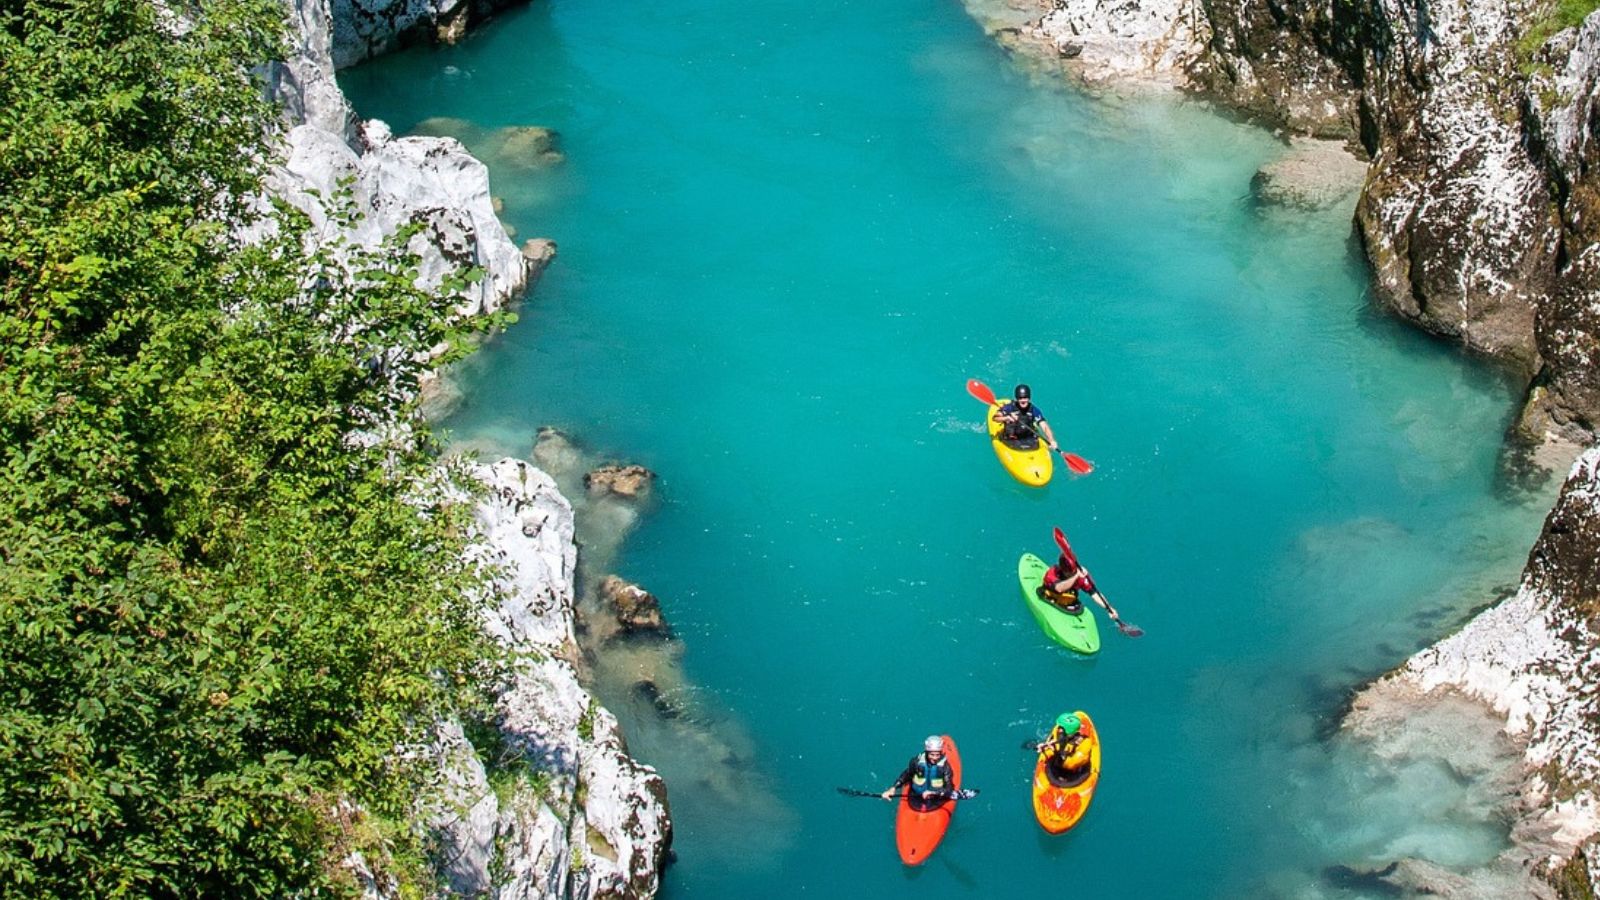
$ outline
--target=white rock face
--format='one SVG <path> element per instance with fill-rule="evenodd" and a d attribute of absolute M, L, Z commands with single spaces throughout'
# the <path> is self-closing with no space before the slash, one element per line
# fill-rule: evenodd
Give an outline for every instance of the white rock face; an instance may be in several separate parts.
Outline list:
<path fill-rule="evenodd" d="M 1199 4 L 1193 0 L 1054 0 L 1050 9 L 1030 29 L 1032 34 L 1054 46 L 1062 55 L 1075 54 L 1071 69 L 1090 84 L 1137 81 L 1177 87 L 1186 83 L 1185 68 L 1198 58 L 1208 34 L 1207 19 Z"/>
<path fill-rule="evenodd" d="M 469 0 L 333 0 L 334 34 L 334 62 L 337 67 L 342 68 L 397 48 L 403 39 L 420 31 L 442 29 L 448 34 L 455 30 L 454 22 L 469 10 Z"/>
<path fill-rule="evenodd" d="M 575 549 L 572 510 L 549 477 L 521 461 L 503 460 L 480 471 L 491 493 L 478 509 L 478 552 L 502 565 L 504 602 L 485 612 L 485 628 L 516 655 L 515 673 L 498 698 L 501 736 L 495 748 L 474 748 L 458 722 L 439 722 L 431 751 L 440 768 L 434 791 L 420 802 L 420 813 L 438 838 L 444 875 L 455 893 L 493 898 L 641 898 L 655 895 L 671 834 L 664 784 L 654 771 L 628 758 L 614 719 L 583 689 L 571 661 L 578 656 L 573 634 Z M 482 267 L 485 277 L 464 295 L 457 311 L 466 317 L 496 311 L 517 297 L 553 253 L 553 243 L 535 240 L 525 251 L 513 244 L 493 209 L 486 168 L 451 137 L 394 138 L 383 122 L 358 123 L 333 79 L 334 59 L 362 59 L 387 39 L 363 33 L 361 46 L 337 47 L 326 0 L 290 0 L 290 16 L 297 26 L 293 59 L 267 66 L 268 82 L 287 112 L 282 159 L 268 177 L 267 189 L 309 215 L 315 241 L 340 237 L 374 248 L 405 225 L 423 224 L 408 246 L 421 257 L 422 284 L 432 287 L 461 267 Z M 324 203 L 346 179 L 361 220 L 352 232 L 336 234 Z M 358 858 L 348 862 L 371 897 L 393 896 L 393 884 Z M 447 11 L 446 5 L 412 4 L 403 9 L 435 16 Z"/>
<path fill-rule="evenodd" d="M 628 758 L 616 721 L 583 689 L 570 659 L 576 651 L 573 635 L 576 555 L 572 509 L 548 475 L 523 462 L 507 459 L 477 470 L 490 492 L 476 510 L 482 554 L 503 567 L 504 603 L 485 612 L 486 627 L 517 656 L 511 683 L 499 696 L 500 731 L 514 758 L 502 762 L 500 778 L 511 780 L 510 789 L 497 792 L 477 757 L 459 752 L 459 726 L 444 725 L 439 753 L 447 771 L 433 821 L 449 851 L 447 873 L 458 890 L 501 898 L 641 898 L 654 896 L 671 834 L 664 784 L 655 771 Z"/>
<path fill-rule="evenodd" d="M 447 274 L 468 267 L 482 267 L 486 277 L 469 289 L 457 312 L 470 316 L 498 310 L 523 292 L 531 275 L 529 261 L 511 240 L 493 211 L 487 169 L 452 138 L 394 138 L 382 122 L 368 121 L 359 130 L 358 150 L 346 143 L 342 135 L 311 125 L 295 126 L 286 137 L 286 161 L 268 178 L 271 191 L 308 214 L 317 233 L 331 235 L 328 215 L 322 198 L 335 194 L 341 181 L 350 178 L 354 203 L 367 214 L 349 237 L 371 248 L 404 226 L 420 222 L 425 227 L 410 239 L 409 249 L 421 256 L 421 281 L 427 287 L 437 286 Z"/>
<path fill-rule="evenodd" d="M 1473 349 L 1518 362 L 1530 374 L 1537 365 L 1534 332 L 1535 310 L 1554 273 L 1560 224 L 1552 212 L 1544 170 L 1528 151 L 1524 129 L 1514 112 L 1519 101 L 1509 50 L 1531 11 L 1522 3 L 1489 3 L 1482 0 L 1447 0 L 1429 4 L 1425 21 L 1409 9 L 1384 7 L 1389 28 L 1399 44 L 1383 62 L 1372 65 L 1375 83 L 1370 95 L 1381 108 L 1382 132 L 1358 215 L 1383 301 L 1433 332 L 1454 336 Z"/>

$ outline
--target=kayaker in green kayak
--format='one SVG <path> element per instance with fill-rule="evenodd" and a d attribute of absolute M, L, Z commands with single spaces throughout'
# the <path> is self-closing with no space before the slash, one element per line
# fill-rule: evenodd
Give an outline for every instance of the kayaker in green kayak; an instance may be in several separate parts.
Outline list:
<path fill-rule="evenodd" d="M 880 795 L 884 800 L 894 800 L 902 787 L 909 785 L 909 800 L 914 809 L 923 809 L 935 807 L 951 796 L 953 788 L 953 777 L 950 765 L 946 756 L 944 738 L 938 735 L 931 735 L 925 739 L 923 752 L 913 756 L 892 786 Z"/>
<path fill-rule="evenodd" d="M 1054 566 L 1047 570 L 1037 592 L 1040 598 L 1054 604 L 1075 615 L 1082 613 L 1083 607 L 1079 595 L 1080 590 L 1089 591 L 1103 607 L 1109 607 L 1096 588 L 1089 574 L 1068 551 L 1063 551 Z"/>
<path fill-rule="evenodd" d="M 1030 437 L 1043 437 L 1052 452 L 1060 451 L 1051 429 L 1043 414 L 1031 401 L 1031 388 L 1026 384 L 1017 384 L 1014 390 L 1014 400 L 998 406 L 993 418 L 1004 426 L 1000 436 L 1003 441 L 1014 444 L 1019 443 Z"/>
<path fill-rule="evenodd" d="M 1115 609 L 1098 589 L 1088 571 L 1078 562 L 1062 530 L 1057 526 L 1052 534 L 1061 552 L 1057 563 L 1046 571 L 1042 582 L 1036 592 L 1038 597 L 1073 615 L 1080 615 L 1085 611 L 1078 594 L 1086 590 L 1104 610 L 1125 636 L 1137 637 L 1143 634 L 1142 629 L 1124 622 Z"/>

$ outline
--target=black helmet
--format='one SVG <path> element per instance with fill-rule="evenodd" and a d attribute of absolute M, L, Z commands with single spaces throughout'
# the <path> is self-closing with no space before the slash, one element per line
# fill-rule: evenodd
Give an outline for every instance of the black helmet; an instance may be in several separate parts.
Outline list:
<path fill-rule="evenodd" d="M 1014 390 L 1014 398 L 1019 400 L 1022 399 L 1031 399 L 1031 388 L 1026 384 L 1018 384 Z"/>

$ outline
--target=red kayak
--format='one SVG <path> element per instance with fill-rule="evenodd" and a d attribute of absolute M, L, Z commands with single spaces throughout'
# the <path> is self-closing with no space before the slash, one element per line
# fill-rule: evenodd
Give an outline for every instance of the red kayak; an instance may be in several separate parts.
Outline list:
<path fill-rule="evenodd" d="M 920 865 L 932 854 L 944 836 L 958 801 L 953 798 L 945 800 L 935 808 L 920 811 L 912 807 L 909 799 L 910 785 L 903 788 L 896 815 L 896 842 L 900 857 L 906 865 Z M 956 745 L 952 738 L 944 735 L 946 757 L 950 765 L 952 779 L 951 790 L 959 790 L 961 782 L 961 763 Z"/>

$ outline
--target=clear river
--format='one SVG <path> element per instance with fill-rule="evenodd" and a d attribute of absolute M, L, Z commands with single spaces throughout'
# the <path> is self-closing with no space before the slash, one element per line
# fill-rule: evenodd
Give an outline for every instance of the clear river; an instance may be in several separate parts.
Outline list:
<path fill-rule="evenodd" d="M 665 898 L 840 897 L 1355 897 L 1373 889 L 1358 873 L 1410 855 L 1461 873 L 1489 864 L 1509 841 L 1493 722 L 1463 714 L 1372 742 L 1338 731 L 1351 693 L 1513 587 L 1554 490 L 1513 491 L 1498 474 L 1498 452 L 1517 397 L 1502 376 L 1375 310 L 1349 222 L 1354 200 L 1320 213 L 1262 208 L 1251 199 L 1251 175 L 1285 150 L 1273 136 L 1173 96 L 1098 100 L 1029 75 L 953 0 L 671 0 L 634 4 L 539 0 L 495 19 L 457 47 L 407 50 L 340 75 L 359 112 L 403 132 L 452 133 L 484 158 L 517 240 L 548 235 L 561 250 L 511 328 L 451 374 L 465 398 L 442 423 L 458 447 L 528 457 L 540 426 L 561 428 L 593 459 L 639 462 L 659 474 L 654 500 L 620 543 L 591 521 L 580 552 L 585 580 L 614 571 L 658 594 L 677 641 L 621 648 L 600 666 L 598 691 L 624 722 L 632 751 L 667 778 L 677 838 Z M 884 789 L 929 732 L 955 736 L 975 798 L 961 803 L 945 842 L 925 867 L 906 869 L 895 855 L 891 806 L 834 789 Z M 1101 615 L 1102 652 L 1083 659 L 1048 641 L 1022 604 L 1015 564 L 1025 550 L 1049 558 L 1058 524 L 1139 638 L 1120 637 Z M 1030 812 L 1031 739 L 1067 709 L 1088 710 L 1104 735 L 1104 777 L 1084 822 L 1066 836 L 1046 836 Z M 964 383 L 975 376 L 1002 392 L 1026 380 L 1065 448 L 1095 461 L 1095 473 L 1028 489 L 999 467 Z M 533 125 L 555 129 L 565 161 L 540 165 L 500 129 Z"/>

